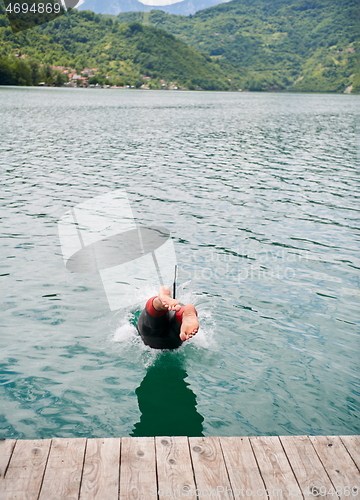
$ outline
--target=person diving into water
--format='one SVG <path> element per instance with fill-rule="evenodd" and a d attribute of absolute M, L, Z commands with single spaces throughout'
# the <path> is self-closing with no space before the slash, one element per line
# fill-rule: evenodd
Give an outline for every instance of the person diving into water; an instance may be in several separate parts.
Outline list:
<path fill-rule="evenodd" d="M 179 347 L 185 341 L 191 338 L 197 333 L 199 326 L 196 308 L 191 304 L 181 305 L 178 300 L 172 298 L 170 289 L 161 285 L 158 296 L 151 297 L 147 302 L 145 308 L 141 313 L 136 327 L 144 343 L 149 346 L 156 349 L 174 349 Z"/>

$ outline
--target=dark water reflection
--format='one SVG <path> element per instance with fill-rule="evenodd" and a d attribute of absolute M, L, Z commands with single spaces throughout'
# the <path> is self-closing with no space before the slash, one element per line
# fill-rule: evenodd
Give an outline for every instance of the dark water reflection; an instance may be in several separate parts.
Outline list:
<path fill-rule="evenodd" d="M 159 435 L 180 436 L 203 436 L 203 416 L 198 413 L 196 397 L 185 380 L 189 376 L 183 366 L 182 358 L 175 357 L 173 353 L 164 352 L 148 370 L 142 382 L 136 390 L 141 417 L 139 422 L 135 424 L 134 429 L 130 436 L 155 436 Z"/>

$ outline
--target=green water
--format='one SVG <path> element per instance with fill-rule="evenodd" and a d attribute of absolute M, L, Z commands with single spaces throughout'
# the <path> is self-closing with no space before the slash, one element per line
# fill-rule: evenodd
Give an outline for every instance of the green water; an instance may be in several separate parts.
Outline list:
<path fill-rule="evenodd" d="M 1 243 L 1 436 L 10 438 L 87 437 L 146 435 L 357 434 L 360 399 L 359 368 L 359 158 L 360 96 L 241 93 L 159 92 L 0 87 L 2 210 Z M 175 352 L 158 352 L 144 346 L 135 331 L 134 316 L 155 291 L 144 287 L 132 308 L 110 312 L 100 276 L 69 273 L 63 262 L 56 222 L 74 205 L 116 189 L 125 189 L 139 224 L 164 226 L 170 230 L 179 263 L 178 299 L 195 304 L 199 314 L 200 332 Z"/>
<path fill-rule="evenodd" d="M 203 418 L 196 410 L 196 397 L 185 380 L 189 376 L 183 367 L 184 361 L 165 352 L 148 369 L 146 374 L 140 385 L 136 390 L 141 417 L 139 422 L 135 424 L 132 436 L 180 435 L 195 436 L 203 436 Z"/>

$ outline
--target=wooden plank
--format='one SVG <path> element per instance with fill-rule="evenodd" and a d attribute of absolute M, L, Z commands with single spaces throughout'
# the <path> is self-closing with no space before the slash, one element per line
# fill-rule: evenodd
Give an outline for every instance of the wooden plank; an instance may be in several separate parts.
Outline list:
<path fill-rule="evenodd" d="M 189 437 L 190 451 L 192 459 L 198 496 L 199 500 L 214 497 L 218 499 L 234 499 L 230 483 L 222 453 L 220 442 L 218 437 Z"/>
<path fill-rule="evenodd" d="M 150 437 L 125 437 L 121 439 L 121 455 L 120 478 L 120 500 L 148 500 L 151 498 L 156 498 L 157 490 L 155 452 L 155 447 L 154 438 Z"/>
<path fill-rule="evenodd" d="M 360 436 L 358 435 L 349 435 L 345 436 L 340 436 L 340 438 L 356 465 L 359 470 L 360 470 Z"/>
<path fill-rule="evenodd" d="M 360 499 L 360 436 L 294 436 L 274 437 L 265 436 L 246 438 L 217 437 L 195 438 L 177 437 L 93 439 L 87 440 L 83 438 L 71 439 L 0 441 L 0 470 L 4 471 L 0 482 L 0 500 L 118 500 L 120 487 L 120 500 L 138 500 L 187 498 L 192 500 L 252 498 L 266 498 L 265 488 L 270 500 L 310 498 L 314 497 L 335 500 L 351 498 Z M 120 479 L 119 464 L 121 460 Z"/>
<path fill-rule="evenodd" d="M 16 442 L 16 440 L 10 439 L 5 439 L 0 441 L 0 481 L 4 476 L 7 468 Z"/>
<path fill-rule="evenodd" d="M 281 436 L 280 440 L 282 444 L 298 483 L 305 498 L 320 497 L 326 499 L 333 500 L 338 499 L 333 490 L 332 484 L 308 436 Z"/>
<path fill-rule="evenodd" d="M 360 498 L 359 492 L 360 484 L 360 473 L 341 440 L 339 436 L 310 436 L 310 439 L 332 482 L 340 498 L 344 499 L 349 497 L 354 498 L 351 492 L 353 488 L 357 488 L 358 492 L 356 498 Z"/>
<path fill-rule="evenodd" d="M 265 486 L 268 492 L 268 496 L 270 500 L 275 499 L 279 500 L 279 496 L 284 498 L 299 499 L 303 498 L 295 477 L 291 469 L 291 467 L 281 445 L 279 438 L 275 436 L 258 436 L 249 438 L 257 460 Z"/>
<path fill-rule="evenodd" d="M 15 445 L 7 471 L 1 485 L 2 493 L 1 499 L 12 500 L 37 500 L 41 486 L 51 443 L 50 439 L 45 440 L 18 440 Z"/>
<path fill-rule="evenodd" d="M 40 494 L 39 500 L 78 500 L 86 443 L 86 438 L 75 438 L 71 439 L 61 438 L 54 438 L 52 441 L 48 461 Z"/>
<path fill-rule="evenodd" d="M 155 437 L 158 484 L 158 490 L 159 500 L 172 499 L 184 497 L 190 500 L 196 500 L 195 485 L 192 468 L 188 439 L 185 437 Z"/>
<path fill-rule="evenodd" d="M 120 438 L 108 438 L 104 439 L 88 439 L 87 442 L 80 494 L 80 500 L 92 500 L 117 499 L 119 490 L 120 443 Z"/>
<path fill-rule="evenodd" d="M 226 466 L 229 476 L 230 481 L 235 498 L 242 497 L 259 500 L 262 497 L 266 499 L 265 486 L 260 474 L 256 460 L 248 437 L 220 437 L 220 442 L 224 457 Z"/>

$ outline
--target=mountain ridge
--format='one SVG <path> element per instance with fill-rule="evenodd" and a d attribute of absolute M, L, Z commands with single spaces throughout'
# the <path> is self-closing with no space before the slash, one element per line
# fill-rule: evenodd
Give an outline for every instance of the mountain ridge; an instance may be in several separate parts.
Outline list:
<path fill-rule="evenodd" d="M 160 10 L 169 14 L 182 15 L 188 15 L 193 14 L 200 10 L 217 5 L 220 3 L 230 1 L 228 0 L 201 0 L 184 0 L 168 5 L 153 5 L 145 4 L 137 0 L 113 0 L 106 4 L 101 0 L 85 0 L 85 2 L 79 6 L 78 10 L 89 10 L 103 14 L 117 15 L 120 13 L 135 11 L 149 12 L 151 10 Z"/>
<path fill-rule="evenodd" d="M 360 91 L 360 31 L 356 20 L 360 9 L 355 0 L 342 0 L 341 6 L 334 0 L 232 0 L 187 16 L 177 16 L 157 10 L 123 13 L 117 16 L 99 15 L 89 11 L 73 11 L 45 25 L 15 35 L 11 34 L 3 9 L 0 13 L 0 35 L 3 57 L 12 57 L 19 51 L 45 65 L 60 65 L 81 68 L 98 67 L 94 82 L 105 83 L 107 79 L 140 87 L 143 75 L 149 77 L 149 88 L 161 88 L 160 79 L 173 80 L 185 88 L 200 88 L 210 90 L 275 90 L 355 93 Z"/>
<path fill-rule="evenodd" d="M 89 11 L 72 11 L 46 24 L 14 34 L 8 25 L 4 10 L 0 8 L 0 37 L 2 48 L 0 60 L 0 84 L 38 84 L 40 80 L 46 83 L 62 84 L 65 80 L 56 71 L 56 66 L 73 73 L 72 68 L 79 75 L 87 68 L 96 68 L 89 82 L 110 85 L 139 87 L 145 83 L 151 88 L 162 88 L 164 80 L 188 89 L 227 90 L 231 87 L 222 69 L 207 56 L 202 54 L 164 30 L 134 22 L 127 24 L 121 23 Z"/>
<path fill-rule="evenodd" d="M 240 85 L 251 90 L 265 90 L 271 88 L 305 91 L 320 91 L 341 92 L 350 87 L 358 92 L 360 84 L 359 78 L 360 28 L 360 5 L 356 0 L 342 0 L 341 4 L 333 0 L 233 0 L 198 12 L 192 16 L 175 16 L 154 10 L 147 13 L 136 12 L 119 14 L 118 19 L 124 22 L 136 21 L 162 28 L 176 36 L 195 48 L 207 54 L 224 69 L 233 74 L 248 73 L 248 80 L 240 79 Z"/>

